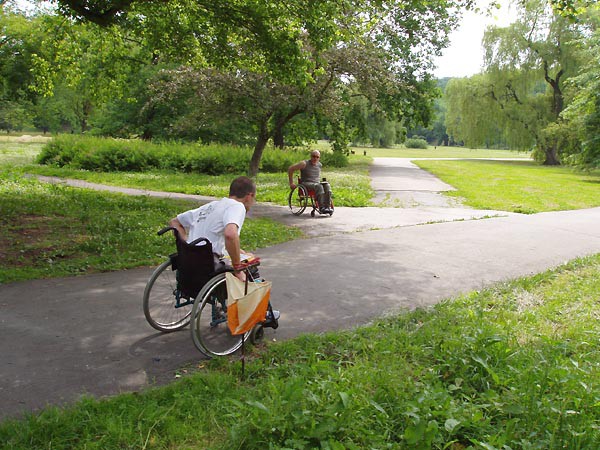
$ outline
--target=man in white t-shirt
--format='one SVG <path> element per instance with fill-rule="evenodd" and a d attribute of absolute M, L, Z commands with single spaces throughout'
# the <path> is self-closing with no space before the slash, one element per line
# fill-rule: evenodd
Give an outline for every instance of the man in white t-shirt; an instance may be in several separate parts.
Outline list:
<path fill-rule="evenodd" d="M 196 209 L 187 211 L 170 220 L 169 225 L 177 229 L 180 237 L 189 243 L 200 237 L 207 238 L 212 244 L 213 251 L 217 257 L 221 258 L 227 253 L 231 259 L 231 264 L 235 268 L 241 265 L 241 253 L 239 236 L 247 213 L 256 201 L 256 185 L 249 177 L 237 177 L 230 185 L 229 197 L 206 204 Z M 245 281 L 246 276 L 244 271 L 239 271 L 234 273 L 240 280 Z"/>

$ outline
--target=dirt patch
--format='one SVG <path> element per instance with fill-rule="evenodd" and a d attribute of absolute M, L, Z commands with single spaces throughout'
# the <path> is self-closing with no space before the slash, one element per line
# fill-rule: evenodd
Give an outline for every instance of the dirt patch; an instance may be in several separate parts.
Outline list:
<path fill-rule="evenodd" d="M 66 229 L 56 223 L 63 220 L 52 217 L 33 215 L 20 216 L 18 225 L 13 224 L 4 228 L 4 232 L 0 237 L 0 256 L 3 266 L 13 266 L 22 267 L 29 266 L 34 267 L 42 265 L 55 263 L 59 260 L 75 258 L 79 256 L 72 249 L 74 229 Z M 76 240 L 81 241 L 81 233 Z"/>

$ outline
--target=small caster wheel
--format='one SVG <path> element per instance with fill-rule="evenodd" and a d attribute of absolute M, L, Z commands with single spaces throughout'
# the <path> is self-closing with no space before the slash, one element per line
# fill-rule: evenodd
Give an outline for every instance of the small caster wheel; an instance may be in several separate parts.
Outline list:
<path fill-rule="evenodd" d="M 314 219 L 315 215 L 315 210 L 312 210 L 311 213 L 311 217 L 313 217 Z"/>
<path fill-rule="evenodd" d="M 252 330 L 250 336 L 250 340 L 253 345 L 255 345 L 259 343 L 263 340 L 264 336 L 264 329 L 262 325 L 263 324 L 257 324 Z"/>

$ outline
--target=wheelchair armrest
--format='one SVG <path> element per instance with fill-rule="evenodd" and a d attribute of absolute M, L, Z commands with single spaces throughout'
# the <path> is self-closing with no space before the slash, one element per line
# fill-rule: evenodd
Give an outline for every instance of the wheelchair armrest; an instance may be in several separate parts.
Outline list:
<path fill-rule="evenodd" d="M 174 230 L 172 231 L 176 232 L 176 229 L 174 227 L 168 226 L 164 228 L 157 232 L 157 236 L 158 234 L 159 236 L 171 230 Z"/>
<path fill-rule="evenodd" d="M 252 259 L 242 261 L 241 263 L 234 266 L 234 270 L 237 271 L 242 271 L 248 269 L 252 267 L 255 267 L 260 265 L 260 259 L 261 258 L 257 257 L 250 258 Z"/>

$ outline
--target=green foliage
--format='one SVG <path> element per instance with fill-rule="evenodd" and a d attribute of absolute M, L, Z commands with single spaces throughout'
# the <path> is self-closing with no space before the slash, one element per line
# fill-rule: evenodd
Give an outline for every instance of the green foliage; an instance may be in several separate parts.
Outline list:
<path fill-rule="evenodd" d="M 428 144 L 426 140 L 421 138 L 414 138 L 414 137 L 406 140 L 404 144 L 406 148 L 413 149 L 426 149 L 428 148 Z"/>
<path fill-rule="evenodd" d="M 485 73 L 468 79 L 450 80 L 446 90 L 448 105 L 446 124 L 450 135 L 469 146 L 482 146 L 495 147 L 502 144 L 512 148 L 526 148 L 537 147 L 537 154 L 542 157 L 544 164 L 552 165 L 576 160 L 572 155 L 581 152 L 581 132 L 562 128 L 560 114 L 572 99 L 567 90 L 568 82 L 583 66 L 587 58 L 580 50 L 589 35 L 585 18 L 577 22 L 569 20 L 553 11 L 548 2 L 536 0 L 518 3 L 519 19 L 506 28 L 490 27 L 485 33 L 483 43 L 485 51 Z"/>
<path fill-rule="evenodd" d="M 569 163 L 584 168 L 600 168 L 600 162 L 600 37 L 600 28 L 598 28 L 600 17 L 591 14 L 590 22 L 595 25 L 595 30 L 589 40 L 580 41 L 585 63 L 578 75 L 569 82 L 569 88 L 573 93 L 573 100 L 563 113 L 563 117 L 567 122 L 567 126 L 576 133 L 581 142 L 581 152 L 570 154 Z"/>
<path fill-rule="evenodd" d="M 211 175 L 245 173 L 252 154 L 252 149 L 228 145 L 179 144 L 175 142 L 153 143 L 137 140 L 123 140 L 77 135 L 59 135 L 44 147 L 38 159 L 39 164 L 54 165 L 94 171 L 128 171 L 139 172 L 158 169 L 191 173 L 201 173 Z M 266 172 L 285 172 L 289 166 L 305 157 L 305 151 L 283 151 L 276 149 L 267 149 L 264 153 L 262 161 L 262 170 Z M 327 155 L 329 162 L 333 167 L 342 165 L 346 162 L 343 157 Z"/>
<path fill-rule="evenodd" d="M 239 359 L 215 359 L 181 380 L 167 386 L 101 400 L 87 398 L 65 409 L 48 408 L 40 413 L 0 424 L 0 439 L 10 448 L 47 449 L 49 441 L 57 448 L 102 448 L 107 450 L 124 448 L 283 449 L 476 449 L 594 449 L 600 445 L 598 398 L 600 354 L 598 343 L 600 326 L 595 317 L 600 280 L 600 255 L 595 255 L 538 275 L 506 283 L 443 302 L 430 309 L 421 309 L 374 321 L 371 325 L 351 330 L 319 335 L 308 335 L 253 350 L 246 358 L 246 377 L 242 379 Z"/>

